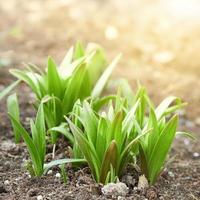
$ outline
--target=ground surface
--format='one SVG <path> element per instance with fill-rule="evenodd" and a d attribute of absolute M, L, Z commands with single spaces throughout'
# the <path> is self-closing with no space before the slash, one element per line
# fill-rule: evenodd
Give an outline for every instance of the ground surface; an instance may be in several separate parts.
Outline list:
<path fill-rule="evenodd" d="M 147 0 L 125 1 L 115 0 L 105 1 L 89 0 L 81 1 L 76 0 L 56 1 L 50 0 L 42 1 L 8 0 L 0 3 L 0 65 L 6 65 L 0 72 L 0 90 L 13 80 L 8 73 L 8 68 L 21 67 L 21 62 L 31 62 L 41 66 L 45 66 L 47 56 L 51 55 L 59 63 L 69 47 L 78 39 L 86 43 L 91 41 L 99 43 L 104 47 L 110 61 L 118 52 L 123 52 L 123 57 L 113 77 L 115 80 L 124 77 L 128 79 L 135 90 L 137 80 L 147 87 L 150 95 L 156 103 L 168 95 L 176 95 L 181 97 L 189 103 L 186 109 L 186 114 L 182 114 L 180 129 L 194 131 L 197 138 L 196 142 L 191 142 L 186 139 L 177 138 L 170 155 L 172 157 L 176 156 L 167 168 L 167 172 L 162 175 L 155 187 L 142 192 L 132 190 L 137 184 L 138 178 L 132 169 L 128 169 L 123 178 L 128 185 L 126 177 L 131 176 L 133 180 L 127 199 L 151 199 L 155 198 L 166 199 L 200 199 L 200 155 L 200 132 L 200 89 L 200 53 L 200 5 L 198 1 L 174 0 L 166 1 L 162 0 L 152 1 Z M 6 102 L 2 101 L 0 106 L 0 199 L 36 199 L 37 195 L 42 195 L 44 199 L 106 199 L 99 191 L 100 186 L 95 185 L 90 176 L 88 169 L 73 171 L 69 165 L 69 182 L 64 186 L 55 175 L 59 169 L 54 169 L 52 174 L 40 179 L 31 179 L 25 172 L 22 166 L 23 161 L 28 158 L 23 143 L 18 146 L 14 145 L 10 125 L 6 115 Z M 34 116 L 31 106 L 31 93 L 23 84 L 18 90 L 21 96 L 22 117 L 26 123 L 28 117 Z M 61 157 L 66 154 L 57 150 L 56 155 Z M 66 144 L 60 144 L 65 150 Z"/>

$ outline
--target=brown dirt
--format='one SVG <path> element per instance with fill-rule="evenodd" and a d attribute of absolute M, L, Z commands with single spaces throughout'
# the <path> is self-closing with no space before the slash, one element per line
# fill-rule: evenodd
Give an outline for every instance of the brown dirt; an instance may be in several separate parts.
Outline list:
<path fill-rule="evenodd" d="M 127 1 L 123 3 L 119 0 L 101 1 L 88 0 L 84 1 L 54 1 L 50 0 L 42 1 L 9 0 L 0 3 L 0 64 L 6 60 L 6 67 L 0 71 L 0 85 L 1 89 L 14 79 L 6 71 L 12 67 L 21 67 L 21 62 L 31 62 L 44 67 L 48 55 L 52 55 L 58 62 L 64 56 L 66 49 L 78 39 L 87 42 L 96 42 L 101 44 L 106 50 L 110 61 L 118 52 L 123 52 L 123 57 L 113 77 L 115 79 L 123 77 L 127 78 L 135 90 L 137 80 L 147 87 L 150 95 L 156 103 L 168 95 L 176 95 L 181 97 L 190 104 L 186 107 L 186 114 L 181 117 L 180 129 L 194 132 L 197 139 L 195 143 L 178 137 L 173 146 L 170 157 L 175 157 L 160 178 L 155 186 L 143 191 L 134 190 L 138 180 L 138 174 L 129 167 L 122 178 L 130 187 L 129 193 L 125 199 L 166 199 L 195 200 L 200 199 L 200 157 L 194 157 L 195 153 L 200 153 L 200 137 L 199 133 L 200 101 L 200 82 L 199 78 L 200 72 L 199 64 L 200 36 L 199 18 L 181 18 L 177 13 L 175 18 L 168 12 L 166 2 L 162 0 L 153 1 Z M 60 169 L 53 169 L 53 173 L 42 178 L 29 178 L 22 165 L 24 160 L 28 158 L 24 144 L 14 145 L 11 128 L 6 113 L 6 104 L 5 99 L 0 105 L 0 199 L 20 199 L 36 199 L 38 195 L 42 195 L 44 199 L 108 199 L 100 193 L 101 186 L 94 184 L 88 169 L 74 169 L 68 166 L 69 181 L 66 185 L 54 176 Z M 26 126 L 28 117 L 33 117 L 34 113 L 31 105 L 30 91 L 23 84 L 18 90 L 21 100 L 22 118 Z M 109 26 L 113 26 L 118 32 L 117 37 L 111 40 L 104 32 Z M 126 179 L 128 174 L 134 179 L 132 186 Z M 55 155 L 60 156 L 65 153 L 58 150 Z M 67 145 L 62 143 L 64 150 Z"/>

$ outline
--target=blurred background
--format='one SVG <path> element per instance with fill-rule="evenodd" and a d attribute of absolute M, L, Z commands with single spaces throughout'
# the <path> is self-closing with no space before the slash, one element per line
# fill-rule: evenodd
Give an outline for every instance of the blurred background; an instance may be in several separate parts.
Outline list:
<path fill-rule="evenodd" d="M 50 55 L 59 63 L 65 54 L 67 49 L 78 40 L 82 41 L 85 45 L 89 42 L 97 42 L 105 48 L 109 62 L 118 53 L 122 52 L 123 56 L 114 74 L 115 79 L 123 77 L 129 80 L 133 88 L 136 88 L 136 83 L 138 79 L 148 90 L 156 104 L 163 98 L 168 95 L 177 95 L 181 97 L 190 104 L 187 108 L 187 117 L 192 119 L 194 123 L 200 126 L 200 15 L 200 0 L 128 0 L 124 1 L 120 0 L 28 0 L 2 0 L 0 3 L 0 66 L 5 67 L 1 73 L 0 84 L 5 85 L 10 76 L 8 75 L 7 68 L 21 67 L 23 62 L 31 62 L 39 66 L 45 66 L 48 54 Z"/>

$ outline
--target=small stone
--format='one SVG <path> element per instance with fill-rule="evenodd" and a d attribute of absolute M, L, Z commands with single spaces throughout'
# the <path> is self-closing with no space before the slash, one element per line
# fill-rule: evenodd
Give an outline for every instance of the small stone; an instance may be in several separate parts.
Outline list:
<path fill-rule="evenodd" d="M 193 155 L 194 158 L 198 158 L 200 155 L 198 152 L 194 152 Z"/>
<path fill-rule="evenodd" d="M 7 180 L 5 180 L 4 183 L 4 185 L 9 185 L 11 183 Z"/>
<path fill-rule="evenodd" d="M 56 173 L 55 177 L 56 176 L 58 178 L 62 177 L 61 176 L 61 174 L 60 173 Z"/>
<path fill-rule="evenodd" d="M 50 175 L 54 172 L 52 170 L 48 170 L 47 174 Z"/>
<path fill-rule="evenodd" d="M 175 176 L 173 172 L 169 171 L 168 174 L 170 177 L 174 178 Z"/>
<path fill-rule="evenodd" d="M 106 185 L 101 189 L 102 193 L 106 196 L 115 197 L 122 196 L 120 197 L 125 197 L 128 193 L 129 188 L 126 186 L 127 185 L 121 182 L 117 182 L 119 183 L 110 183 Z"/>
<path fill-rule="evenodd" d="M 121 196 L 118 196 L 117 200 L 126 200 L 126 198 Z"/>
<path fill-rule="evenodd" d="M 147 188 L 149 186 L 148 181 L 145 176 L 146 175 L 141 175 L 139 178 L 138 184 L 138 188 L 139 190 Z"/>
<path fill-rule="evenodd" d="M 149 188 L 146 192 L 146 196 L 148 200 L 153 200 L 158 198 L 157 191 L 158 190 L 154 187 Z"/>
<path fill-rule="evenodd" d="M 133 190 L 136 191 L 139 189 L 136 187 L 134 187 Z"/>
<path fill-rule="evenodd" d="M 37 200 L 43 200 L 43 196 L 42 195 L 38 195 L 40 196 L 37 196 Z"/>

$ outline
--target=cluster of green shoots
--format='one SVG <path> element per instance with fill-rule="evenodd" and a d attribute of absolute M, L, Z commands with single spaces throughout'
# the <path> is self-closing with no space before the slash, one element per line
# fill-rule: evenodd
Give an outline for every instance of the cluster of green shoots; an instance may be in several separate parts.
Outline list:
<path fill-rule="evenodd" d="M 115 66 L 119 58 L 118 55 L 108 67 L 103 50 L 98 46 L 84 49 L 79 42 L 75 47 L 70 48 L 63 61 L 58 67 L 52 59 L 49 57 L 46 71 L 43 71 L 34 65 L 27 65 L 27 70 L 11 70 L 11 73 L 18 78 L 17 82 L 8 87 L 2 96 L 6 94 L 21 81 L 24 81 L 32 90 L 35 96 L 34 108 L 38 111 L 35 120 L 30 120 L 30 133 L 27 132 L 21 123 L 20 118 L 20 111 L 16 94 L 10 95 L 7 100 L 8 110 L 9 115 L 12 125 L 16 143 L 23 139 L 27 147 L 31 159 L 29 171 L 32 176 L 41 176 L 45 174 L 49 168 L 55 165 L 60 165 L 66 181 L 66 175 L 64 172 L 64 164 L 69 163 L 75 163 L 81 167 L 83 163 L 87 163 L 96 182 L 104 184 L 115 181 L 120 178 L 128 163 L 134 162 L 140 166 L 141 171 L 146 177 L 151 185 L 155 183 L 160 174 L 164 168 L 166 159 L 174 139 L 177 134 L 181 134 L 187 136 L 192 137 L 189 133 L 181 132 L 177 132 L 178 118 L 176 111 L 186 105 L 179 98 L 171 96 L 166 98 L 156 108 L 153 104 L 144 88 L 140 86 L 138 90 L 134 95 L 126 81 L 120 84 L 117 94 L 102 96 L 102 93 Z M 71 148 L 73 153 L 71 158 L 65 158 L 45 163 L 46 147 L 49 142 L 56 144 L 60 134 L 63 134 L 69 142 Z"/>

